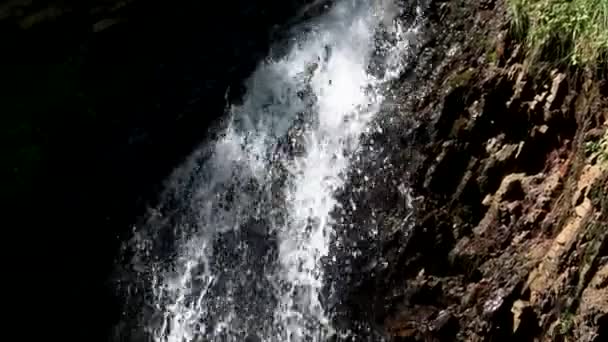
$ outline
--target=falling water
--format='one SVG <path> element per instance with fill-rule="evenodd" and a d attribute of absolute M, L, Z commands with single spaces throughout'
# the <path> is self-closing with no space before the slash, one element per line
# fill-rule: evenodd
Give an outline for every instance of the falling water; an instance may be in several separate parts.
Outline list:
<path fill-rule="evenodd" d="M 320 293 L 324 284 L 323 259 L 328 256 L 332 230 L 331 212 L 338 205 L 333 193 L 343 186 L 350 159 L 357 149 L 359 140 L 383 102 L 388 83 L 400 74 L 403 68 L 402 61 L 409 50 L 407 36 L 416 30 L 403 28 L 397 19 L 399 8 L 390 1 L 341 0 L 326 13 L 295 29 L 286 53 L 262 63 L 250 78 L 242 104 L 230 106 L 226 129 L 214 142 L 200 149 L 172 177 L 160 209 L 151 213 L 147 224 L 137 228 L 129 247 L 134 253 L 131 265 L 143 290 L 131 295 L 141 297 L 141 321 L 152 340 L 161 342 L 210 341 L 323 341 L 338 333 L 331 326 L 331 312 L 326 312 Z"/>

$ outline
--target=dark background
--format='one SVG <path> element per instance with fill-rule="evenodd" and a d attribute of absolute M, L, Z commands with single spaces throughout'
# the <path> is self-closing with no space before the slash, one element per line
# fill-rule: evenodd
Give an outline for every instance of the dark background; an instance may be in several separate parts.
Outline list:
<path fill-rule="evenodd" d="M 205 1 L 183 0 L 166 2 L 101 0 L 91 1 L 36 1 L 19 0 L 4 2 L 0 7 L 0 130 L 2 161 L 0 165 L 1 204 L 4 212 L 5 278 L 11 289 L 5 291 L 7 308 L 15 322 L 10 324 L 11 329 L 24 328 L 22 340 L 107 341 L 111 328 L 120 320 L 120 298 L 115 297 L 110 279 L 120 243 L 128 235 L 129 229 L 154 201 L 166 177 L 206 136 L 209 125 L 224 113 L 226 89 L 231 88 L 230 97 L 238 98 L 242 93 L 241 84 L 267 52 L 274 35 L 290 24 L 302 6 L 314 2 L 305 0 L 239 0 Z"/>

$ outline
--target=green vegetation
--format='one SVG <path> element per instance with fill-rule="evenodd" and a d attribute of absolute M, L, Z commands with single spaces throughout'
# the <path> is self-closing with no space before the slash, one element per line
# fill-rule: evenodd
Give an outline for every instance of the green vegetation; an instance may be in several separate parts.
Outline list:
<path fill-rule="evenodd" d="M 600 140 L 600 151 L 601 149 L 600 161 L 604 162 L 608 162 L 608 130 Z"/>
<path fill-rule="evenodd" d="M 608 61 L 608 0 L 508 0 L 512 18 L 512 26 L 515 36 L 525 40 L 531 54 L 534 59 L 542 58 L 577 65 L 594 66 L 605 65 Z"/>
<path fill-rule="evenodd" d="M 588 141 L 584 143 L 584 147 L 585 155 L 589 157 L 597 157 L 599 162 L 608 162 L 608 130 L 601 138 L 594 140 Z"/>
<path fill-rule="evenodd" d="M 584 151 L 586 156 L 591 157 L 597 157 L 598 161 L 603 162 L 608 162 L 608 129 L 602 137 L 591 140 L 584 143 Z"/>
<path fill-rule="evenodd" d="M 491 50 L 486 53 L 486 59 L 489 63 L 494 64 L 498 61 L 498 58 L 496 50 Z"/>
<path fill-rule="evenodd" d="M 600 142 L 598 141 L 589 141 L 584 144 L 585 152 L 586 155 L 591 155 L 595 154 L 600 151 L 601 147 Z"/>
<path fill-rule="evenodd" d="M 571 332 L 574 326 L 574 319 L 575 315 L 571 312 L 570 311 L 566 311 L 566 312 L 562 314 L 559 323 L 559 329 L 558 334 L 561 335 L 566 335 Z"/>
<path fill-rule="evenodd" d="M 448 85 L 453 88 L 461 87 L 467 85 L 470 81 L 474 75 L 474 69 L 470 68 L 455 74 L 448 80 Z"/>

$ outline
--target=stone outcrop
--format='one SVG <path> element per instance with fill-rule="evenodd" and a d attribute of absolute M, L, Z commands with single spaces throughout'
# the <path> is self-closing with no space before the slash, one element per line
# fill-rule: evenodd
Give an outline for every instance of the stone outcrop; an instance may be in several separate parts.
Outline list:
<path fill-rule="evenodd" d="M 608 296 L 606 283 L 608 219 L 608 89 L 605 76 L 579 69 L 571 69 L 541 62 L 530 66 L 523 45 L 511 37 L 505 1 L 471 1 L 457 2 L 430 1 L 428 30 L 436 34 L 433 39 L 420 45 L 420 57 L 413 63 L 412 72 L 395 91 L 402 117 L 397 124 L 385 124 L 383 143 L 386 153 L 381 156 L 393 165 L 381 175 L 387 179 L 357 204 L 365 206 L 376 193 L 384 196 L 369 206 L 368 213 L 374 220 L 353 216 L 354 223 L 363 230 L 380 227 L 378 237 L 365 250 L 381 259 L 371 273 L 363 268 L 370 260 L 351 260 L 352 278 L 363 277 L 350 289 L 349 302 L 361 312 L 355 316 L 374 315 L 377 323 L 394 341 L 511 341 L 602 341 L 607 339 Z M 398 184 L 407 190 L 412 205 L 408 207 L 390 198 L 399 198 Z M 360 166 L 373 169 L 373 161 Z"/>
<path fill-rule="evenodd" d="M 373 184 L 354 173 L 344 190 L 357 210 L 344 206 L 339 214 L 350 226 L 337 224 L 337 234 L 347 234 L 356 226 L 360 236 L 348 237 L 335 262 L 328 261 L 330 282 L 336 289 L 327 289 L 328 306 L 336 310 L 338 323 L 367 322 L 371 316 L 377 328 L 396 341 L 511 341 L 608 341 L 608 88 L 605 75 L 545 63 L 527 64 L 524 47 L 511 37 L 504 0 L 427 0 L 406 3 L 405 20 L 419 9 L 425 15 L 405 74 L 394 86 L 388 111 L 401 113 L 379 118 L 379 129 L 366 136 L 363 146 L 382 152 L 359 162 Z M 167 174 L 207 136 L 207 126 L 223 112 L 226 87 L 232 100 L 240 97 L 240 83 L 267 52 L 269 42 L 282 35 L 276 27 L 302 19 L 297 10 L 313 1 L 269 1 L 266 6 L 238 0 L 213 3 L 186 0 L 168 3 L 137 0 L 55 1 L 10 0 L 0 6 L 2 90 L 4 151 L 10 168 L 2 169 L 3 209 L 18 217 L 19 226 L 9 228 L 5 241 L 18 243 L 23 249 L 10 258 L 20 258 L 19 270 L 7 270 L 25 294 L 17 296 L 25 321 L 24 338 L 31 339 L 38 329 L 47 339 L 90 341 L 106 340 L 105 329 L 117 322 L 118 313 L 106 283 L 121 236 L 151 202 Z M 350 252 L 354 247 L 364 251 L 355 257 Z M 44 276 L 39 270 L 52 270 L 52 277 Z"/>
<path fill-rule="evenodd" d="M 366 142 L 382 153 L 357 165 L 373 174 L 376 182 L 359 196 L 363 183 L 354 175 L 349 190 L 360 213 L 343 213 L 362 231 L 379 229 L 377 234 L 352 244 L 369 257 L 343 257 L 349 261 L 341 279 L 351 320 L 365 322 L 370 316 L 393 341 L 514 341 L 602 341 L 607 339 L 608 296 L 606 283 L 608 216 L 608 87 L 605 75 L 543 62 L 530 65 L 523 45 L 511 36 L 505 2 L 501 0 L 456 2 L 431 1 L 425 11 L 429 20 L 422 30 L 422 38 L 414 44 L 419 56 L 411 62 L 411 69 L 395 89 L 396 109 L 402 116 L 379 121 L 383 134 L 372 134 Z"/>

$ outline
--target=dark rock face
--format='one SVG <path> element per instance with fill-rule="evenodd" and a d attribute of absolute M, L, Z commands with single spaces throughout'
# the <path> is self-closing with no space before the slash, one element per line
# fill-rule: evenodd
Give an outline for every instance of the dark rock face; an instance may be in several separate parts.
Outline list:
<path fill-rule="evenodd" d="M 12 1 L 0 7 L 0 38 L 3 42 L 1 72 L 2 134 L 9 141 L 1 147 L 6 160 L 2 165 L 3 206 L 18 219 L 19 225 L 8 232 L 7 240 L 23 244 L 20 265 L 30 264 L 49 273 L 51 281 L 16 266 L 15 275 L 23 275 L 29 294 L 42 289 L 47 293 L 44 305 L 32 297 L 30 306 L 36 307 L 37 315 L 51 319 L 36 319 L 37 324 L 47 325 L 45 339 L 92 341 L 106 339 L 108 329 L 118 320 L 119 310 L 108 280 L 120 241 L 148 204 L 152 205 L 165 177 L 210 134 L 210 125 L 223 115 L 227 97 L 232 101 L 242 96 L 241 82 L 268 53 L 269 44 L 284 27 L 323 8 L 330 1 L 282 0 L 259 2 L 233 0 L 214 2 L 182 0 L 174 2 L 124 1 L 100 1 L 71 1 L 44 2 L 32 1 Z M 69 324 L 69 328 L 56 328 L 57 321 Z M 317 6 L 302 14 L 302 9 L 313 4 Z"/>
<path fill-rule="evenodd" d="M 522 47 L 509 37 L 504 0 L 427 1 L 423 2 L 426 18 L 408 71 L 395 87 L 386 115 L 378 120 L 383 133 L 371 133 L 362 144 L 379 152 L 355 165 L 366 171 L 373 185 L 353 172 L 340 198 L 353 200 L 357 211 L 346 205 L 335 216 L 346 220 L 335 228 L 345 243 L 332 251 L 337 261 L 328 263 L 328 304 L 340 327 L 360 329 L 360 336 L 384 334 L 397 341 L 606 340 L 608 309 L 608 176 L 607 163 L 608 83 L 575 70 L 528 70 Z M 154 198 L 168 172 L 209 135 L 209 126 L 224 113 L 225 97 L 235 101 L 242 95 L 241 82 L 267 53 L 269 41 L 281 37 L 281 27 L 322 9 L 322 3 L 299 17 L 301 7 L 322 2 L 273 0 L 261 2 L 229 0 L 210 4 L 202 1 L 186 0 L 162 4 L 138 0 L 46 3 L 24 0 L 14 0 L 0 6 L 1 71 L 0 94 L 3 163 L 0 170 L 3 208 L 9 215 L 4 234 L 8 264 L 5 273 L 16 287 L 5 292 L 8 302 L 19 309 L 10 313 L 22 321 L 11 328 L 24 328 L 25 339 L 96 341 L 104 341 L 121 314 L 108 280 L 120 240 Z"/>
<path fill-rule="evenodd" d="M 334 285 L 344 290 L 344 299 L 336 303 L 338 322 L 365 322 L 374 317 L 371 326 L 395 341 L 498 341 L 573 340 L 594 341 L 605 336 L 605 316 L 608 311 L 606 240 L 608 173 L 608 103 L 604 92 L 606 81 L 576 70 L 529 67 L 522 46 L 510 36 L 505 1 L 471 1 L 456 2 L 430 1 L 429 20 L 424 29 L 432 39 L 422 42 L 409 74 L 396 87 L 392 121 L 378 122 L 384 134 L 367 136 L 364 143 L 373 145 L 378 157 L 365 152 L 367 158 L 357 164 L 372 181 L 370 186 L 354 173 L 344 191 L 354 201 L 357 211 L 344 210 L 336 215 L 346 218 L 344 226 L 338 224 L 338 235 L 350 244 L 334 248 L 340 262 L 332 268 Z"/>

